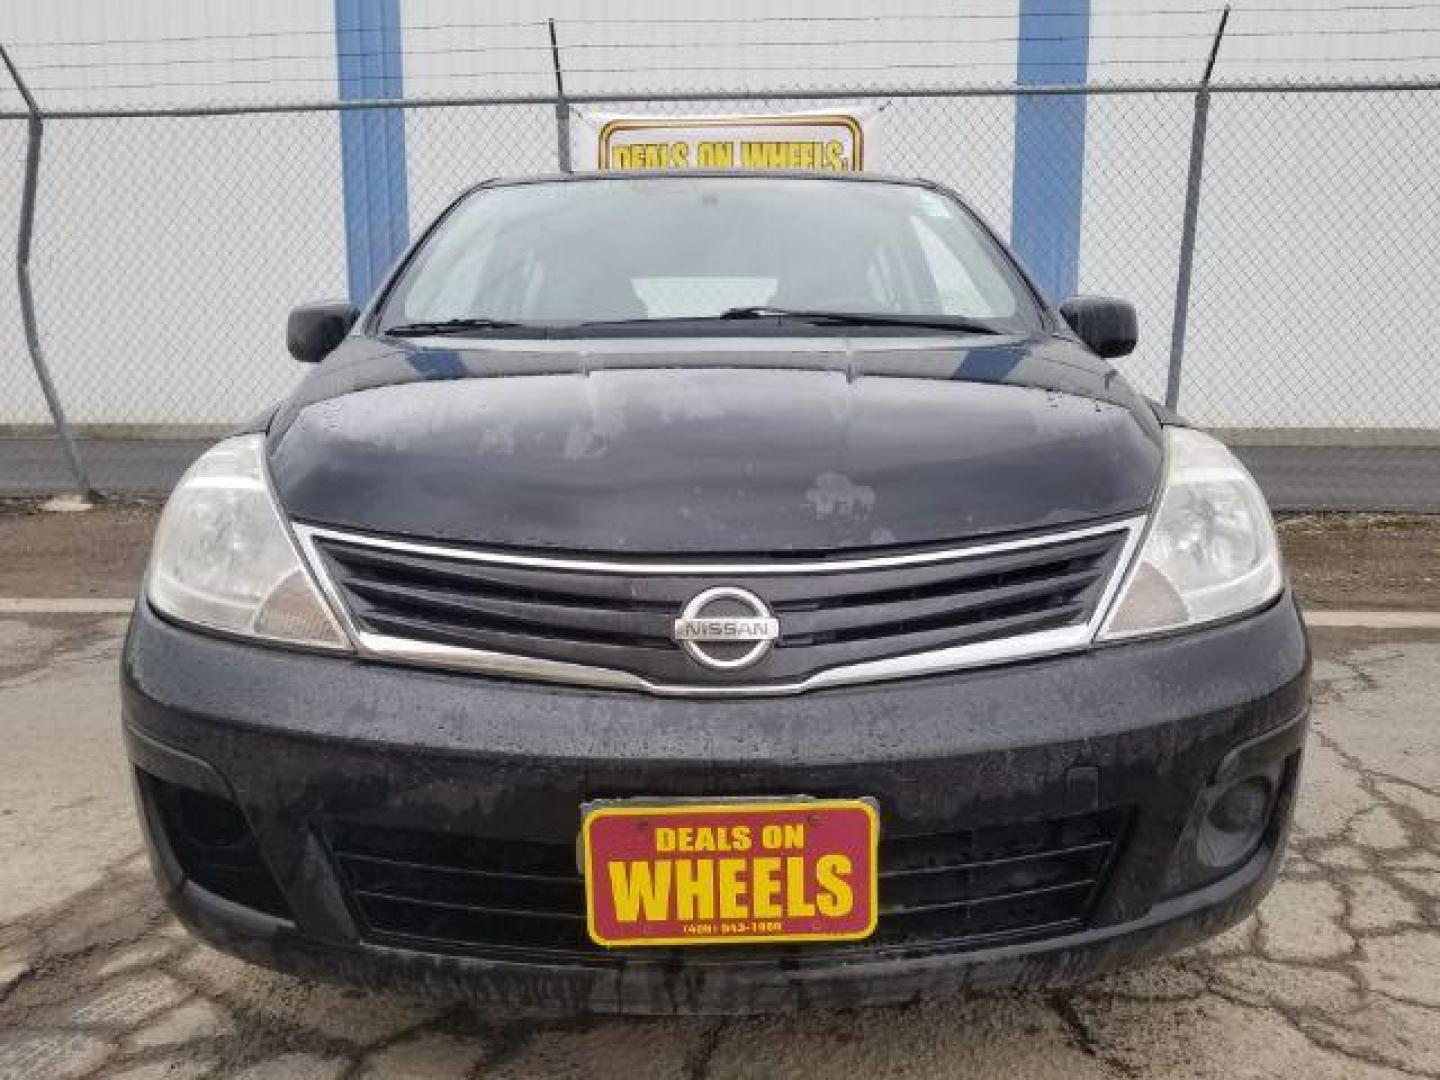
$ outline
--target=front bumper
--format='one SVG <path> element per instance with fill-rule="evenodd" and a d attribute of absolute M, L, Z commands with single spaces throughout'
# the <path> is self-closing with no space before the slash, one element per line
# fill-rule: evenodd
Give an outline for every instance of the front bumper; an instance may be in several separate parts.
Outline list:
<path fill-rule="evenodd" d="M 170 905 L 193 930 L 220 947 L 265 965 L 304 974 L 465 994 L 513 1007 L 563 1011 L 730 1013 L 904 1001 L 940 988 L 1050 985 L 1083 979 L 1217 932 L 1249 913 L 1274 879 L 1288 824 L 1308 701 L 1309 652 L 1296 607 L 1289 595 L 1258 615 L 1193 633 L 953 675 L 763 700 L 668 700 L 390 667 L 234 643 L 173 627 L 141 604 L 132 624 L 123 667 L 124 718 L 153 861 Z M 960 937 L 847 949 L 819 947 L 625 954 L 404 941 L 380 932 L 335 857 L 335 822 L 523 846 L 573 844 L 583 801 L 613 797 L 778 795 L 875 796 L 885 836 L 905 838 L 960 829 L 1122 814 L 1126 825 L 1079 925 L 983 940 Z M 204 886 L 187 871 L 157 786 L 225 799 L 239 807 L 276 896 Z M 1193 841 L 1195 817 L 1227 783 L 1258 771 L 1279 779 L 1258 842 L 1222 872 L 1175 876 Z"/>

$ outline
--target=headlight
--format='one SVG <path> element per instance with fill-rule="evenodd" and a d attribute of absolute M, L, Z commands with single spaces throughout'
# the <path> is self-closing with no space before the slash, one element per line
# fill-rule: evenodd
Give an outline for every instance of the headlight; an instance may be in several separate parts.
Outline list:
<path fill-rule="evenodd" d="M 1194 430 L 1168 427 L 1165 486 L 1140 553 L 1130 570 L 1100 637 L 1104 639 L 1123 638 L 1192 626 L 1242 613 L 1271 601 L 1283 588 L 1283 571 L 1274 526 L 1263 496 L 1244 466 L 1217 440 Z"/>
<path fill-rule="evenodd" d="M 210 449 L 187 470 L 167 503 L 158 526 L 147 575 L 148 601 L 159 611 L 176 620 L 209 629 L 288 644 L 329 649 L 349 649 L 349 643 L 302 562 L 265 479 L 263 436 L 248 435 L 229 439 Z"/>

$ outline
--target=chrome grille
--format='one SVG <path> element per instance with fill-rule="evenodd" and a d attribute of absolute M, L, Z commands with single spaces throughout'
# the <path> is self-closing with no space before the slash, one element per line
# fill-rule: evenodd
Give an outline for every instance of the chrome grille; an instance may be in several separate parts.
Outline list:
<path fill-rule="evenodd" d="M 332 594 L 368 651 L 441 663 L 565 681 L 702 691 L 802 689 L 834 672 L 863 672 L 864 679 L 887 677 L 876 664 L 902 657 L 947 657 L 963 667 L 966 649 L 995 658 L 997 643 L 1015 643 L 1015 656 L 1083 645 L 1138 531 L 1138 522 L 1128 522 L 1052 536 L 867 559 L 801 560 L 725 564 L 602 562 L 478 552 L 312 529 L 300 531 Z M 741 587 L 764 600 L 781 624 L 777 645 L 755 666 L 739 672 L 710 670 L 689 657 L 671 637 L 674 620 L 692 597 L 717 585 Z M 527 665 L 513 671 L 492 660 L 522 657 Z M 619 677 L 586 679 L 584 672 L 609 673 Z"/>

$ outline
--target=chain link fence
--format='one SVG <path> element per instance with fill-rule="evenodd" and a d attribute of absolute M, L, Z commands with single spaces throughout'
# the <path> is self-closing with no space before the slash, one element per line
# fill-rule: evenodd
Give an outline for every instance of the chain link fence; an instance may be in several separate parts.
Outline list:
<path fill-rule="evenodd" d="M 24 115 L 0 115 L 0 230 L 18 230 L 27 154 L 40 153 L 31 270 L 40 345 L 59 401 L 78 440 L 83 487 L 163 490 L 196 446 L 283 396 L 300 374 L 282 344 L 286 311 L 297 302 L 347 292 L 339 110 L 386 108 L 404 115 L 410 230 L 419 230 L 459 189 L 487 176 L 555 172 L 562 163 L 556 112 L 717 113 L 793 111 L 843 101 L 872 103 L 882 111 L 885 171 L 929 177 L 958 189 L 1003 235 L 1009 223 L 1017 96 L 1056 90 L 990 88 L 749 95 L 545 96 L 438 101 L 46 114 L 38 149 Z M 1228 438 L 1253 465 L 1277 508 L 1440 510 L 1440 308 L 1431 298 L 1440 254 L 1440 212 L 1432 149 L 1440 140 L 1440 84 L 1305 84 L 1088 87 L 1079 279 L 1082 291 L 1126 296 L 1141 312 L 1141 346 L 1117 365 L 1140 389 Z M 0 285 L 0 493 L 74 488 L 23 336 L 14 277 Z M 1189 216 L 1194 223 L 1188 298 L 1180 278 Z M 1202 138 L 1195 138 L 1196 105 L 1209 110 Z"/>

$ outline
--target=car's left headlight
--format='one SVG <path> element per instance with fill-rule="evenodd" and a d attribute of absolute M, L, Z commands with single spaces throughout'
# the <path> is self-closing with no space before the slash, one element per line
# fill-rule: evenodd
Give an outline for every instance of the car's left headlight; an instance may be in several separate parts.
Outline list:
<path fill-rule="evenodd" d="M 158 525 L 147 575 L 147 594 L 151 606 L 174 620 L 207 629 L 290 645 L 348 651 L 350 643 L 308 572 L 270 490 L 265 471 L 263 435 L 231 437 L 210 449 L 190 467 L 171 495 Z"/>
<path fill-rule="evenodd" d="M 1140 552 L 1127 575 L 1099 637 L 1103 641 L 1186 628 L 1241 614 L 1272 601 L 1285 586 L 1275 527 L 1263 496 L 1247 470 L 1218 440 L 1192 429 L 1166 428 L 1166 468 L 1163 489 Z"/>

